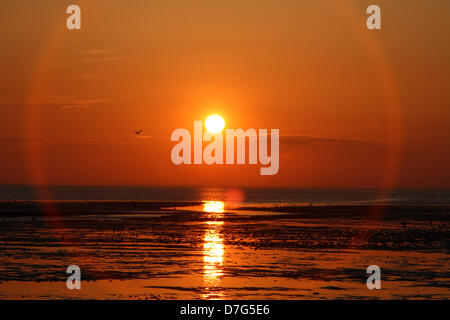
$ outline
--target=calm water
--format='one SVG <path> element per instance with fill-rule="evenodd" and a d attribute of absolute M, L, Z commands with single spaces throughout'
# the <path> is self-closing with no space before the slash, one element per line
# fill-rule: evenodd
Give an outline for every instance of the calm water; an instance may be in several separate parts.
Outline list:
<path fill-rule="evenodd" d="M 408 206 L 394 219 L 374 220 L 327 216 L 305 218 L 301 213 L 281 211 L 283 207 L 274 207 L 265 212 L 258 206 L 250 211 L 229 208 L 225 201 L 266 204 L 281 203 L 373 203 L 446 204 L 450 202 L 449 193 L 442 191 L 399 191 L 380 200 L 372 190 L 245 189 L 207 188 L 83 187 L 53 187 L 43 193 L 29 187 L 17 186 L 2 186 L 0 190 L 0 200 L 54 199 L 59 200 L 125 200 L 204 201 L 203 205 L 124 214 L 95 214 L 60 217 L 0 217 L 0 299 L 48 299 L 71 298 L 94 299 L 384 299 L 450 299 L 449 207 L 434 206 L 413 215 L 408 214 Z M 68 290 L 66 286 L 66 267 L 73 264 L 79 265 L 82 271 L 82 290 Z M 379 265 L 382 271 L 382 290 L 368 290 L 366 286 L 367 266 Z M 317 210 L 325 212 L 320 205 Z"/>
<path fill-rule="evenodd" d="M 321 204 L 358 203 L 362 204 L 367 203 L 420 204 L 450 204 L 450 190 L 399 190 L 389 194 L 381 195 L 374 190 L 354 189 L 300 189 L 278 188 L 225 188 L 221 187 L 213 188 L 191 187 L 104 187 L 82 186 L 54 186 L 46 188 L 40 188 L 25 186 L 8 185 L 0 187 L 0 200 L 125 200 L 185 201 L 224 201 L 231 200 L 236 202 L 253 203 L 304 203 Z"/>
<path fill-rule="evenodd" d="M 191 212 L 172 210 L 152 214 L 76 216 L 55 218 L 3 218 L 0 227 L 0 299 L 80 298 L 85 299 L 335 299 L 402 299 L 446 299 L 450 298 L 450 284 L 448 234 L 447 220 L 430 223 L 406 218 L 394 221 L 372 221 L 345 219 L 305 219 L 295 214 L 285 215 L 275 212 L 225 211 L 223 202 L 206 202 L 197 208 L 190 208 Z M 80 266 L 82 273 L 82 290 L 68 290 L 66 286 L 66 267 L 73 264 Z M 368 290 L 365 283 L 367 277 L 366 268 L 374 263 L 382 269 L 382 290 Z"/>

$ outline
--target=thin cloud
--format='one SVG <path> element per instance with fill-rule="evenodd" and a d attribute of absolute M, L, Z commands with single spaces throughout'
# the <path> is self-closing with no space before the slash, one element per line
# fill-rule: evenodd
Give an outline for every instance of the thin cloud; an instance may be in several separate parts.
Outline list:
<path fill-rule="evenodd" d="M 102 49 L 96 48 L 98 49 L 93 49 L 81 50 L 77 51 L 77 53 L 89 55 L 95 55 L 110 54 L 112 51 L 112 49 Z"/>
<path fill-rule="evenodd" d="M 91 58 L 87 58 L 81 59 L 81 61 L 86 62 L 103 62 L 118 61 L 122 59 L 120 57 L 110 56 L 108 57 L 103 57 Z"/>
<path fill-rule="evenodd" d="M 347 138 L 341 138 L 323 137 L 316 135 L 280 135 L 279 140 L 280 144 L 297 145 L 309 144 L 318 143 L 348 143 L 353 144 L 370 143 L 368 142 L 364 142 L 357 138 L 345 139 Z M 271 135 L 269 133 L 267 136 L 270 141 Z"/>
<path fill-rule="evenodd" d="M 143 136 L 137 140 L 135 138 L 118 140 L 98 139 L 88 139 L 84 140 L 70 139 L 51 139 L 29 138 L 31 139 L 25 138 L 0 138 L 0 143 L 17 143 L 21 144 L 28 143 L 37 143 L 49 145 L 55 144 L 68 145 L 91 144 L 108 145 L 123 145 L 136 143 L 139 141 L 145 142 L 152 138 L 149 136 Z"/>
<path fill-rule="evenodd" d="M 63 106 L 83 106 L 95 104 L 106 104 L 114 102 L 114 99 L 104 98 L 82 98 L 70 96 L 49 94 L 48 95 L 38 98 L 31 100 L 16 99 L 10 98 L 0 97 L 0 105 L 57 105 L 58 107 Z"/>
<path fill-rule="evenodd" d="M 0 105 L 12 105 L 23 104 L 23 101 L 18 101 L 20 100 L 9 97 L 0 97 Z"/>
<path fill-rule="evenodd" d="M 0 143 L 39 143 L 46 142 L 46 140 L 44 139 L 37 139 L 17 138 L 0 138 Z"/>
<path fill-rule="evenodd" d="M 282 135 L 280 138 L 280 148 L 282 147 L 283 152 L 294 152 L 307 149 L 322 150 L 340 150 L 344 152 L 359 150 L 359 152 L 364 152 L 372 150 L 379 150 L 380 152 L 386 148 L 386 144 L 380 141 L 366 141 L 355 138 L 346 138 L 324 137 L 316 135 Z"/>
<path fill-rule="evenodd" d="M 84 110 L 88 109 L 88 105 L 64 105 L 59 107 L 62 110 Z"/>
<path fill-rule="evenodd" d="M 347 139 L 339 138 L 334 138 L 324 137 L 312 135 L 284 135 L 280 136 L 280 143 L 295 144 L 321 143 L 351 143 L 355 144 L 358 143 L 362 143 L 362 141 L 356 138 Z"/>
<path fill-rule="evenodd" d="M 118 61 L 122 59 L 114 53 L 112 49 L 89 49 L 87 50 L 83 50 L 76 52 L 84 56 L 81 60 L 81 61 L 86 62 L 107 62 Z"/>
<path fill-rule="evenodd" d="M 138 139 L 143 140 L 151 139 L 151 136 L 143 135 L 138 135 L 134 137 L 134 139 Z"/>

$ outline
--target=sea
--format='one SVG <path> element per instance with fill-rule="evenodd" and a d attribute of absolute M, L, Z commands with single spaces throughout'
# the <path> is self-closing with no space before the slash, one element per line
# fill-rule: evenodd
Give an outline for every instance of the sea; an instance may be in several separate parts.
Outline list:
<path fill-rule="evenodd" d="M 0 217 L 0 299 L 263 299 L 433 299 L 448 300 L 450 296 L 449 212 L 450 192 L 441 190 L 401 190 L 381 194 L 375 190 L 200 187 L 136 187 L 62 186 L 40 187 L 9 185 L 0 187 L 0 199 L 6 207 L 15 205 L 12 201 L 41 200 L 74 201 L 127 201 L 126 206 L 134 207 L 132 201 L 195 201 L 198 208 L 176 207 L 147 212 L 87 214 L 72 216 L 28 216 Z M 429 205 L 424 207 L 398 206 L 396 219 L 362 219 L 348 215 L 334 216 L 332 204 L 373 204 Z M 81 290 L 69 290 L 67 286 L 67 268 L 74 265 L 81 269 Z M 367 285 L 369 265 L 381 269 L 381 290 L 371 290 Z M 246 206 L 249 210 L 228 208 L 224 203 L 231 200 L 243 205 L 254 203 L 260 206 Z M 279 203 L 316 204 L 320 206 L 284 208 Z M 321 214 L 316 217 L 302 214 L 310 208 Z M 342 210 L 359 210 L 359 206 L 347 207 Z M 269 210 L 260 210 L 273 205 Z"/>
<path fill-rule="evenodd" d="M 328 204 L 395 204 L 428 205 L 432 204 L 441 205 L 450 204 L 450 190 L 423 189 L 402 189 L 384 193 L 374 189 L 353 189 L 299 188 L 245 188 L 223 187 L 164 187 L 142 186 L 48 186 L 0 185 L 0 200 L 4 201 L 25 200 L 64 200 L 115 201 L 225 201 L 230 198 L 239 200 L 239 202 L 252 204 L 281 203 Z"/>

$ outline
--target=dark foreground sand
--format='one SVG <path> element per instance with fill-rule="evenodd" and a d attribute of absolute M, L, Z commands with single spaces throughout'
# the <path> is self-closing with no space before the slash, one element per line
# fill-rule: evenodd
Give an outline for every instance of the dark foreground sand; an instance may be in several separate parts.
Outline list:
<path fill-rule="evenodd" d="M 0 299 L 18 298 L 173 299 L 370 299 L 428 298 L 450 299 L 449 244 L 449 232 L 450 206 L 359 206 L 257 206 L 225 210 L 225 212 L 204 212 L 200 203 L 148 202 L 6 202 L 0 203 Z M 382 269 L 382 290 L 368 290 L 365 283 L 367 266 L 377 264 Z M 67 278 L 66 267 L 72 264 L 78 264 L 82 271 L 82 290 L 67 290 L 65 282 Z"/>
<path fill-rule="evenodd" d="M 183 207 L 187 206 L 200 205 L 202 202 L 172 202 L 150 201 L 0 201 L 0 217 L 41 216 L 57 215 L 58 216 L 88 215 L 95 214 L 133 214 L 137 212 L 148 212 L 160 210 L 164 208 Z"/>

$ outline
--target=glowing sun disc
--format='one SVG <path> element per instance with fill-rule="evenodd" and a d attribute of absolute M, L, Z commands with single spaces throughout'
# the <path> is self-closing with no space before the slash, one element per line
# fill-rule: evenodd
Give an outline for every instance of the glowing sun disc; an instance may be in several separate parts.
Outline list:
<path fill-rule="evenodd" d="M 217 115 L 212 115 L 208 117 L 205 122 L 205 126 L 208 131 L 212 133 L 217 133 L 221 132 L 224 128 L 225 126 L 225 122 L 223 118 L 221 116 Z"/>

